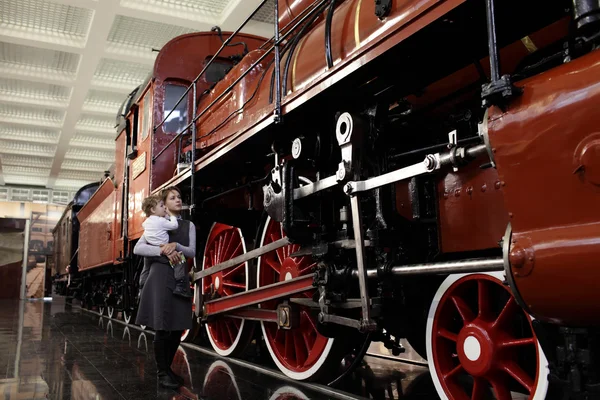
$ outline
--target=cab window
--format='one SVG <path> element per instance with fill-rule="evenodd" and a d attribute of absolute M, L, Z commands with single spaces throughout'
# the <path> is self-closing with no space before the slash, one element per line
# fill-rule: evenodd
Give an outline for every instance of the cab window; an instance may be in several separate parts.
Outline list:
<path fill-rule="evenodd" d="M 142 135 L 142 141 L 146 139 L 149 134 L 152 127 L 152 100 L 150 90 L 145 95 L 143 101 L 142 124 L 141 123 Z"/>
<path fill-rule="evenodd" d="M 177 102 L 185 92 L 187 90 L 187 86 L 183 86 L 170 84 L 165 87 L 165 96 L 163 112 L 163 118 L 167 117 L 163 127 L 163 131 L 168 134 L 179 134 L 188 124 L 188 106 L 189 92 L 186 99 L 184 99 L 176 106 Z"/>

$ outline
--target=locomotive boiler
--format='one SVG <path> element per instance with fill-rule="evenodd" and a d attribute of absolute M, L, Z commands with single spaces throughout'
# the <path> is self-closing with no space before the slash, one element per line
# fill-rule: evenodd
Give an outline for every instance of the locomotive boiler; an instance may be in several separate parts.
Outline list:
<path fill-rule="evenodd" d="M 103 295 L 88 297 L 90 304 L 120 310 L 128 323 L 136 309 L 137 277 L 142 262 L 131 251 L 142 232 L 142 199 L 174 185 L 182 190 L 198 232 L 198 255 L 191 268 L 195 294 L 190 316 L 197 324 L 189 339 L 202 329 L 214 351 L 223 356 L 237 356 L 253 338 L 261 338 L 278 369 L 295 380 L 314 380 L 335 385 L 359 363 L 371 342 L 380 341 L 399 354 L 403 337 L 427 360 L 438 395 L 445 399 L 510 399 L 515 392 L 530 398 L 597 398 L 600 385 L 597 348 L 600 309 L 597 266 L 600 253 L 600 146 L 598 104 L 600 93 L 600 5 L 594 0 L 555 1 L 431 0 L 275 0 L 272 39 L 232 32 L 200 32 L 177 37 L 160 49 L 151 77 L 127 98 L 118 116 L 115 179 L 106 179 L 78 214 L 80 223 L 78 265 L 87 291 Z"/>

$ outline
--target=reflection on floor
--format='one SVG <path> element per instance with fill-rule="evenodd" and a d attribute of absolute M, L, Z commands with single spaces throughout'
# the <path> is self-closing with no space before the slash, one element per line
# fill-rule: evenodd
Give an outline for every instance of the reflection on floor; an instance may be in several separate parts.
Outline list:
<path fill-rule="evenodd" d="M 216 358 L 190 347 L 180 346 L 172 369 L 186 380 L 184 386 L 177 391 L 157 389 L 156 372 L 152 351 L 153 334 L 98 316 L 63 303 L 23 302 L 1 301 L 0 306 L 0 398 L 7 399 L 160 399 L 324 399 L 335 398 L 400 399 L 437 399 L 427 368 L 367 356 L 356 372 L 341 383 L 338 394 L 329 388 L 293 382 L 262 373 L 227 360 Z M 265 368 L 274 369 L 267 361 L 260 361 Z"/>

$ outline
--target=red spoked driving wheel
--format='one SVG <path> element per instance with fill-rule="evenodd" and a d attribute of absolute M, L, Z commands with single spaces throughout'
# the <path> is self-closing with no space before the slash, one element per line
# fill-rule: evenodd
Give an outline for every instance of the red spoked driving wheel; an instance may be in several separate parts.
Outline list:
<path fill-rule="evenodd" d="M 514 393 L 520 393 L 520 399 L 525 394 L 529 400 L 544 399 L 548 388 L 548 363 L 539 344 L 531 323 L 532 319 L 517 303 L 509 289 L 502 284 L 503 273 L 477 273 L 450 276 L 441 285 L 435 296 L 430 309 L 427 328 L 427 356 L 434 384 L 441 398 L 456 400 L 485 400 L 492 394 L 499 400 L 511 400 Z"/>
<path fill-rule="evenodd" d="M 207 323 L 206 328 L 211 345 L 218 354 L 225 356 L 236 354 L 244 349 L 247 344 L 247 340 L 252 332 L 252 325 L 243 319 L 226 317 L 220 317 Z M 203 269 L 206 269 L 245 253 L 246 249 L 244 238 L 241 229 L 220 223 L 215 223 L 212 227 L 207 240 L 204 253 Z M 247 290 L 251 287 L 248 261 L 203 278 L 202 283 L 202 294 L 208 294 L 209 299 L 214 299 L 233 295 Z"/>
<path fill-rule="evenodd" d="M 315 317 L 308 308 L 300 307 L 299 321 L 296 327 L 289 330 L 278 329 L 277 323 L 269 322 L 261 322 L 262 329 L 266 345 L 274 361 L 280 370 L 288 376 L 297 380 L 311 379 L 321 374 L 327 368 L 330 360 L 337 359 L 337 352 L 332 351 L 336 339 L 324 337 L 317 330 L 317 322 Z M 289 245 L 261 256 L 258 261 L 257 284 L 260 287 L 294 278 L 314 272 L 314 264 L 310 256 L 293 256 L 301 247 L 297 245 Z M 264 246 L 285 237 L 280 224 L 268 217 L 261 236 L 260 246 Z M 261 303 L 260 308 L 275 309 L 281 300 L 274 300 L 266 303 Z M 312 298 L 314 291 L 299 294 L 295 297 Z"/>

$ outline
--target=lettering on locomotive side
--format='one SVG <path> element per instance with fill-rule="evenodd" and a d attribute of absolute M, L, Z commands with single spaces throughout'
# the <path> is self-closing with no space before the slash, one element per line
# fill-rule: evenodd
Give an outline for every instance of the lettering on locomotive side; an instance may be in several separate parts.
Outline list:
<path fill-rule="evenodd" d="M 146 167 L 146 152 L 144 152 L 138 157 L 136 159 L 132 164 L 132 179 L 136 179 L 141 173 L 145 171 Z"/>

